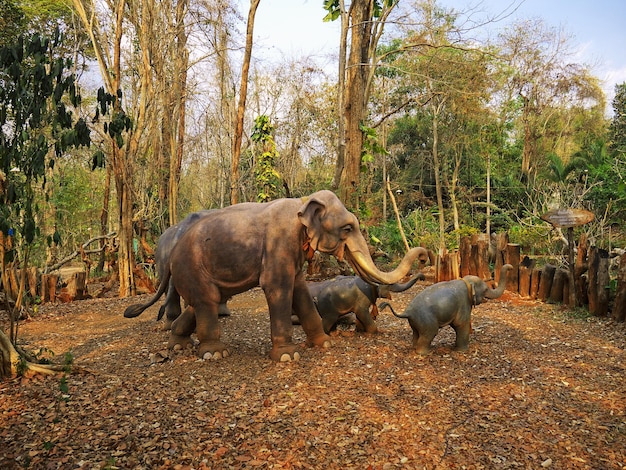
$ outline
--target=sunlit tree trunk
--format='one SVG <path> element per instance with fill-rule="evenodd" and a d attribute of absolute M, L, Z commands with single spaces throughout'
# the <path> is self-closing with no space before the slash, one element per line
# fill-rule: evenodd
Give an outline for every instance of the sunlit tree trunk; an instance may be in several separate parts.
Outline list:
<path fill-rule="evenodd" d="M 233 144 L 231 173 L 231 204 L 235 204 L 238 202 L 239 182 L 239 165 L 243 134 L 243 129 L 248 83 L 248 79 L 253 40 L 254 19 L 260 0 L 251 0 L 247 23 L 245 52 L 243 61 L 237 113 Z"/>

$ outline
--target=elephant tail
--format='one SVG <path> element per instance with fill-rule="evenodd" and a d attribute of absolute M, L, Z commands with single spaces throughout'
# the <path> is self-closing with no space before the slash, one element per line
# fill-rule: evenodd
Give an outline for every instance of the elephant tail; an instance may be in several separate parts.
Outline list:
<path fill-rule="evenodd" d="M 143 304 L 134 304 L 126 308 L 124 312 L 124 318 L 134 318 L 140 315 L 144 311 L 158 301 L 160 297 L 164 294 L 169 284 L 170 274 L 169 269 L 167 274 L 159 285 L 159 289 L 154 295 L 147 303 Z M 159 311 L 159 315 L 162 316 L 162 315 Z"/>
<path fill-rule="evenodd" d="M 398 318 L 407 318 L 407 317 L 396 313 L 392 306 L 387 302 L 383 302 L 378 306 L 379 310 L 380 311 L 381 311 L 388 307 L 390 309 L 394 316 L 395 316 Z"/>

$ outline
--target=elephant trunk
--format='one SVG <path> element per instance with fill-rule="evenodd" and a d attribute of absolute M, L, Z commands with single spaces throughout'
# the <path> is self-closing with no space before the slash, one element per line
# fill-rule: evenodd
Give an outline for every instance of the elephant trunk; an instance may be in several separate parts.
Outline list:
<path fill-rule="evenodd" d="M 499 284 L 496 289 L 491 289 L 489 287 L 485 293 L 485 297 L 489 299 L 494 299 L 498 298 L 503 294 L 506 284 L 506 275 L 508 271 L 513 269 L 513 266 L 509 264 L 506 264 L 501 267 L 499 279 Z"/>
<path fill-rule="evenodd" d="M 428 257 L 427 249 L 421 247 L 417 247 L 410 250 L 404 257 L 396 269 L 390 272 L 381 272 L 375 265 L 367 250 L 359 249 L 353 249 L 347 244 L 346 259 L 361 278 L 370 283 L 375 284 L 394 284 L 400 281 L 409 271 L 413 262 L 419 257 L 421 261 L 424 257 Z"/>
<path fill-rule="evenodd" d="M 402 292 L 408 289 L 414 285 L 418 280 L 424 280 L 425 278 L 424 274 L 422 273 L 418 273 L 412 278 L 410 280 L 403 284 L 398 284 L 396 283 L 390 286 L 389 289 L 392 292 Z"/>

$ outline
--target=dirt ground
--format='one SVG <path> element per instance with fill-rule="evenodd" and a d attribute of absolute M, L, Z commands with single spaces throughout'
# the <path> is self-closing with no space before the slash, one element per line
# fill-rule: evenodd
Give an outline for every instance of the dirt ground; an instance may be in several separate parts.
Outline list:
<path fill-rule="evenodd" d="M 223 340 L 231 347 L 231 356 L 219 361 L 201 361 L 190 351 L 173 354 L 166 351 L 167 335 L 155 320 L 159 303 L 134 320 L 122 318 L 123 309 L 150 296 L 127 299 L 107 298 L 41 306 L 35 318 L 21 325 L 20 338 L 26 349 L 46 348 L 54 352 L 53 362 L 62 362 L 67 354 L 74 359 L 74 372 L 65 376 L 22 378 L 0 382 L 0 469 L 26 468 L 147 469 L 207 468 L 218 469 L 271 468 L 306 469 L 542 469 L 621 469 L 626 467 L 626 326 L 571 313 L 560 306 L 523 300 L 510 293 L 475 308 L 469 353 L 451 351 L 454 336 L 452 328 L 440 329 L 432 354 L 421 358 L 411 351 L 410 325 L 385 311 L 378 317 L 379 335 L 354 334 L 352 326 L 341 326 L 330 349 L 305 349 L 299 362 L 273 363 L 268 356 L 270 344 L 268 311 L 262 291 L 256 289 L 235 297 L 229 304 L 233 314 L 221 320 Z M 400 312 L 429 280 L 393 297 L 393 304 Z M 294 328 L 294 340 L 305 340 L 300 326 Z"/>

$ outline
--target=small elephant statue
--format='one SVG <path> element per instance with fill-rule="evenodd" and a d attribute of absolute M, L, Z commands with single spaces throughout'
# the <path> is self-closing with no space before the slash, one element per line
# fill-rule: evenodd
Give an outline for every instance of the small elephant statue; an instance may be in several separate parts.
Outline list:
<path fill-rule="evenodd" d="M 401 284 L 396 283 L 389 285 L 374 285 L 366 282 L 358 276 L 338 276 L 333 279 L 321 282 L 307 283 L 310 292 L 316 304 L 317 309 L 322 319 L 324 331 L 328 334 L 335 327 L 340 317 L 353 312 L 356 318 L 356 330 L 368 333 L 377 333 L 378 329 L 375 320 L 378 314 L 377 299 L 382 298 L 391 299 L 391 292 L 402 292 L 410 288 L 419 280 L 424 280 L 424 274 L 418 273 L 405 283 Z"/>
<path fill-rule="evenodd" d="M 500 272 L 500 282 L 497 288 L 493 289 L 488 286 L 486 282 L 477 276 L 469 275 L 461 279 L 437 283 L 429 286 L 417 295 L 411 301 L 402 315 L 396 313 L 388 302 L 384 302 L 378 307 L 382 310 L 388 306 L 397 318 L 407 318 L 413 331 L 413 348 L 417 353 L 424 355 L 428 354 L 431 348 L 431 343 L 441 328 L 449 324 L 456 332 L 456 340 L 455 349 L 463 351 L 468 349 L 471 326 L 471 311 L 472 307 L 481 303 L 485 298 L 492 299 L 500 297 L 504 292 L 507 272 L 514 268 L 509 264 L 504 264 Z"/>

